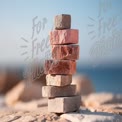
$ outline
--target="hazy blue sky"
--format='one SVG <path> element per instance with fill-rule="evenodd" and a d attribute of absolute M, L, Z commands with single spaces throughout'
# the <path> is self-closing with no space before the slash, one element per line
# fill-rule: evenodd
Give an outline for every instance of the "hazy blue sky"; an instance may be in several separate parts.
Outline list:
<path fill-rule="evenodd" d="M 37 39 L 36 43 L 44 44 L 43 39 L 46 39 L 49 32 L 52 29 L 54 16 L 58 14 L 70 14 L 72 17 L 72 28 L 79 29 L 79 35 L 80 55 L 80 59 L 77 63 L 85 62 L 89 63 L 94 62 L 118 62 L 122 61 L 122 54 L 121 56 L 122 48 L 122 40 L 121 36 L 122 30 L 122 24 L 121 20 L 122 16 L 122 0 L 76 0 L 78 1 L 70 0 L 71 1 L 62 0 L 58 1 L 58 0 L 20 0 L 0 0 L 0 63 L 15 62 L 23 62 L 27 57 L 31 58 L 32 52 L 32 35 L 33 19 L 37 16 L 35 20 L 35 24 L 40 23 L 44 25 L 43 22 L 46 22 L 44 29 L 42 29 L 43 26 L 39 26 L 41 27 L 40 33 L 38 35 L 34 30 L 34 38 L 38 38 Z M 46 47 L 43 51 L 39 52 L 38 57 L 43 59 L 47 50 Z M 26 39 L 28 41 L 24 41 L 22 38 Z M 20 46 L 28 46 L 25 48 Z"/>

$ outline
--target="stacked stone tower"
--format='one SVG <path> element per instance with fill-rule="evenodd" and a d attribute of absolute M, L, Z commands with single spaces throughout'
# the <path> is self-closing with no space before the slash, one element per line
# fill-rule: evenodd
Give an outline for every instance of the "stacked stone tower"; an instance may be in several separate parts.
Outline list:
<path fill-rule="evenodd" d="M 72 76 L 75 72 L 76 74 L 76 61 L 79 57 L 79 45 L 75 45 L 77 44 L 79 39 L 78 36 L 78 30 L 76 29 L 70 29 L 71 27 L 71 16 L 62 14 L 63 15 L 57 15 L 55 18 L 55 30 L 51 31 L 50 34 L 50 41 L 52 49 L 52 58 L 51 60 L 47 60 L 45 61 L 45 65 L 46 81 L 47 86 L 44 86 L 42 89 L 42 93 L 43 97 L 48 97 L 48 110 L 49 112 L 60 113 L 72 112 L 78 110 L 80 106 L 81 101 L 81 97 L 77 95 L 76 94 L 76 87 L 75 85 L 71 85 L 72 80 Z"/>

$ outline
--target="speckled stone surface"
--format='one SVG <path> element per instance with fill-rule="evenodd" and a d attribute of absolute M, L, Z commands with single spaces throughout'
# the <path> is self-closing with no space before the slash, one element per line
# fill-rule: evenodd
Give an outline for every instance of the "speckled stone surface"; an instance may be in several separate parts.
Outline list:
<path fill-rule="evenodd" d="M 46 85 L 57 86 L 66 86 L 71 84 L 72 80 L 72 75 L 51 75 L 49 73 L 46 77 Z"/>
<path fill-rule="evenodd" d="M 74 74 L 76 71 L 76 62 L 75 61 L 67 60 L 46 60 L 45 63 L 45 74 Z"/>
<path fill-rule="evenodd" d="M 69 85 L 67 86 L 60 87 L 56 86 L 43 86 L 42 89 L 42 96 L 45 97 L 49 98 L 60 97 L 65 97 L 70 96 L 68 97 L 73 96 L 74 96 L 76 92 L 75 93 L 76 89 L 76 86 L 74 85 Z"/>
<path fill-rule="evenodd" d="M 76 29 L 66 29 L 64 30 L 55 30 L 50 32 L 50 41 L 51 45 L 56 44 L 77 44 L 79 39 L 78 34 L 78 30 Z"/>
<path fill-rule="evenodd" d="M 55 29 L 60 29 L 58 30 L 65 29 L 70 29 L 71 25 L 71 16 L 70 15 L 62 14 L 60 15 L 55 16 L 55 22 L 54 20 L 55 24 Z"/>
<path fill-rule="evenodd" d="M 78 110 L 80 106 L 81 102 L 81 96 L 75 96 L 71 97 L 59 97 L 52 99 L 48 99 L 48 110 L 49 112 L 62 113 L 72 112 Z"/>
<path fill-rule="evenodd" d="M 52 45 L 52 58 L 58 60 L 66 59 L 67 60 L 78 60 L 79 58 L 79 46 L 77 45 Z"/>

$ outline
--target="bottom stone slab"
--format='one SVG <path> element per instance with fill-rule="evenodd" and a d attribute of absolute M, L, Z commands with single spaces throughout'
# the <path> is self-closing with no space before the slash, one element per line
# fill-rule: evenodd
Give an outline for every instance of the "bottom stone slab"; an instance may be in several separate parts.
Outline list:
<path fill-rule="evenodd" d="M 81 96 L 74 96 L 72 97 L 59 97 L 52 99 L 48 99 L 48 110 L 49 112 L 60 113 L 64 113 L 73 112 L 79 109 L 79 108 L 81 104 Z"/>
<path fill-rule="evenodd" d="M 87 110 L 82 110 L 77 113 L 76 112 L 66 113 L 61 115 L 60 117 L 65 119 L 71 122 L 122 122 L 122 116 L 120 115 L 110 113 L 104 112 L 98 112 L 94 111 L 96 112 L 91 112 L 86 109 Z"/>

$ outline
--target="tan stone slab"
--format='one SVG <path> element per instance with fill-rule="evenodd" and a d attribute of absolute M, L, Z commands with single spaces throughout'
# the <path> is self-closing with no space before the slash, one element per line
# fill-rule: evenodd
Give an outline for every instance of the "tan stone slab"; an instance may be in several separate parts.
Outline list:
<path fill-rule="evenodd" d="M 63 86 L 70 85 L 72 81 L 72 75 L 52 75 L 48 74 L 47 76 L 46 74 L 46 83 L 47 85 L 56 86 Z"/>
<path fill-rule="evenodd" d="M 48 111 L 50 112 L 59 113 L 63 113 L 72 112 L 78 110 L 80 106 L 81 102 L 81 96 L 74 96 L 72 97 L 59 97 L 52 99 L 48 99 Z"/>
<path fill-rule="evenodd" d="M 42 96 L 45 97 L 51 98 L 58 97 L 74 96 L 75 94 L 76 86 L 74 85 L 70 85 L 68 86 L 59 87 L 55 86 L 43 86 L 42 89 Z"/>
<path fill-rule="evenodd" d="M 61 115 L 60 117 L 61 117 L 70 121 L 71 122 L 122 122 L 122 116 L 114 114 L 112 114 L 105 112 L 90 112 L 86 110 L 84 110 L 82 111 L 81 109 L 81 113 L 79 110 L 79 113 L 74 112 L 70 113 L 66 113 Z"/>

